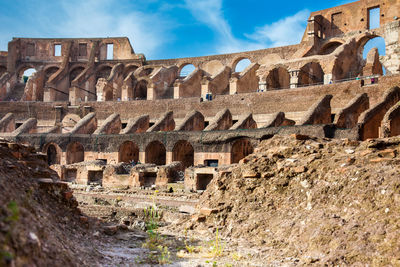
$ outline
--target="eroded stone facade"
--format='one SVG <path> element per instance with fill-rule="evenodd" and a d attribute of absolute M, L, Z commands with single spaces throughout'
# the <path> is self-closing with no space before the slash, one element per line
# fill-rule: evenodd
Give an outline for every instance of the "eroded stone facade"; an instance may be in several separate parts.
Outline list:
<path fill-rule="evenodd" d="M 67 177 L 74 175 L 74 164 L 85 161 L 101 160 L 109 165 L 137 162 L 166 166 L 176 161 L 181 162 L 183 169 L 201 165 L 211 167 L 235 163 L 252 152 L 259 142 L 277 134 L 302 134 L 333 138 L 362 139 L 398 135 L 395 123 L 399 117 L 396 106 L 400 81 L 400 1 L 361 0 L 353 3 L 311 13 L 305 33 L 300 43 L 295 45 L 222 55 L 161 60 L 146 60 L 144 55 L 135 53 L 127 38 L 69 39 L 49 39 L 15 38 L 10 42 L 7 52 L 0 52 L 0 95 L 1 135 L 14 140 L 30 143 L 46 154 L 50 165 L 59 164 L 67 174 L 59 173 Z M 115 185 L 114 175 L 120 175 L 121 184 L 142 185 L 140 174 L 135 178 L 124 178 L 117 167 L 101 168 L 103 180 Z M 385 39 L 386 55 L 379 55 L 378 50 L 373 48 L 364 61 L 362 54 L 366 43 L 377 36 Z M 379 28 L 370 29 L 370 9 L 380 10 Z M 25 83 L 21 81 L 24 70 L 32 67 L 37 71 Z M 244 59 L 250 59 L 250 65 L 241 72 L 236 71 L 237 64 Z M 87 180 L 101 170 L 90 170 L 80 167 Z M 196 69 L 186 76 L 180 71 L 191 63 Z M 194 190 L 201 187 L 194 182 L 186 186 Z M 156 178 L 160 171 L 164 168 L 156 167 Z M 209 174 L 199 172 L 200 178 Z"/>

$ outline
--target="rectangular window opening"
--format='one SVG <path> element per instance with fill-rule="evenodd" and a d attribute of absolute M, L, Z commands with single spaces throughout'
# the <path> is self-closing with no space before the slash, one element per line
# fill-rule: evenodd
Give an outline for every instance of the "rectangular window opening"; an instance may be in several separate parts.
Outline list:
<path fill-rule="evenodd" d="M 369 8 L 368 11 L 368 24 L 369 22 L 368 28 L 371 29 L 375 29 L 380 27 L 380 10 L 379 6 L 377 7 Z"/>
<path fill-rule="evenodd" d="M 197 180 L 196 189 L 199 190 L 206 190 L 207 186 L 211 181 L 213 178 L 213 174 L 198 174 L 197 176 Z"/>
<path fill-rule="evenodd" d="M 54 56 L 61 56 L 61 51 L 62 45 L 60 44 L 55 44 L 54 47 Z"/>
<path fill-rule="evenodd" d="M 209 160 L 204 160 L 204 165 L 206 165 L 208 167 L 218 167 L 218 160 L 216 159 L 207 159 Z"/>
<path fill-rule="evenodd" d="M 109 60 L 113 60 L 113 44 L 107 44 L 107 58 L 105 59 Z"/>
<path fill-rule="evenodd" d="M 79 44 L 79 56 L 87 56 L 87 45 L 86 43 L 83 43 Z"/>

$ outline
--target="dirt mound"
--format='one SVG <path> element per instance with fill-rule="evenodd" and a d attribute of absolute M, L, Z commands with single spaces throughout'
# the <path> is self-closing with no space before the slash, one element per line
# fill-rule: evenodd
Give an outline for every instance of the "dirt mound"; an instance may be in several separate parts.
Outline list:
<path fill-rule="evenodd" d="M 347 264 L 400 265 L 400 167 L 400 138 L 394 138 L 361 142 L 345 140 L 311 139 L 305 136 L 296 136 L 276 137 L 262 142 L 255 152 L 244 159 L 229 173 L 222 173 L 210 183 L 200 200 L 200 212 L 186 226 L 198 231 L 213 232 L 217 228 L 226 237 L 238 239 L 260 247 L 266 259 L 271 261 L 290 259 L 296 264 Z"/>
<path fill-rule="evenodd" d="M 61 266 L 90 265 L 93 261 L 93 257 L 98 255 L 87 236 L 92 235 L 92 230 L 84 228 L 88 223 L 77 208 L 77 203 L 73 197 L 72 192 L 66 184 L 52 181 L 58 178 L 57 174 L 49 168 L 44 160 L 45 156 L 34 153 L 34 149 L 30 147 L 7 142 L 2 140 L 0 144 L 0 255 L 0 266 Z"/>

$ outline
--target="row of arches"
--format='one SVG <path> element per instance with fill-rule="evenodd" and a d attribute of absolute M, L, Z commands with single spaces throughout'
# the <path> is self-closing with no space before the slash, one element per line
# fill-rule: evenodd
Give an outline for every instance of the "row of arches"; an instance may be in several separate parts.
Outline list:
<path fill-rule="evenodd" d="M 243 71 L 252 63 L 250 59 L 244 57 L 240 57 L 233 62 L 232 67 L 233 72 L 241 72 Z M 179 77 L 183 78 L 188 76 L 195 71 L 196 67 L 194 64 L 190 63 L 184 63 L 178 67 L 178 73 Z M 222 66 L 223 66 L 221 62 L 220 64 Z"/>
<path fill-rule="evenodd" d="M 174 146 L 172 152 L 172 161 L 178 161 L 182 162 L 183 166 L 186 168 L 194 165 L 194 151 L 193 147 L 189 142 L 184 140 L 179 140 Z M 166 149 L 163 143 L 157 140 L 153 141 L 146 146 L 145 153 L 145 163 L 152 163 L 158 165 L 166 165 Z M 131 141 L 126 141 L 119 147 L 118 160 L 119 162 L 123 162 L 130 163 L 133 159 L 136 163 L 139 159 L 139 148 L 136 144 Z"/>
<path fill-rule="evenodd" d="M 194 156 L 195 152 L 191 143 L 185 140 L 180 140 L 173 145 L 172 154 L 172 161 L 180 161 L 185 168 L 189 167 L 194 165 Z M 145 163 L 152 163 L 158 165 L 165 165 L 167 160 L 166 155 L 166 147 L 162 142 L 155 140 L 148 144 L 145 149 Z M 253 153 L 254 149 L 249 139 L 245 138 L 241 138 L 233 141 L 231 148 L 231 163 L 238 163 L 243 158 L 252 153 Z M 132 160 L 138 163 L 140 150 L 138 145 L 131 141 L 125 141 L 119 146 L 118 155 L 118 162 L 130 163 Z M 80 143 L 75 141 L 67 145 L 65 155 L 66 159 L 65 160 L 66 164 L 71 164 L 85 161 L 85 151 L 84 146 Z M 62 150 L 56 143 L 49 143 L 44 146 L 43 150 L 47 155 L 48 164 L 51 165 L 61 163 Z"/>
<path fill-rule="evenodd" d="M 379 55 L 385 55 L 385 39 L 376 35 L 368 35 L 357 38 L 353 47 L 341 40 L 335 39 L 323 45 L 317 54 L 322 55 L 327 55 L 335 51 L 341 46 L 346 45 L 346 53 L 336 60 L 333 68 L 329 73 L 333 75 L 330 79 L 335 80 L 345 79 L 359 76 L 362 72 L 368 52 L 374 47 L 378 47 Z M 132 78 L 132 93 L 129 99 L 147 99 L 147 89 L 149 85 L 149 77 L 154 69 L 152 66 L 140 66 L 135 63 L 131 63 L 123 67 L 123 80 L 141 67 L 140 78 Z M 305 86 L 324 83 L 324 71 L 318 60 L 314 60 L 301 67 L 298 74 L 298 79 L 291 82 L 299 86 Z M 266 82 L 266 88 L 274 89 L 289 88 L 291 81 L 291 74 L 288 66 L 278 65 L 264 76 L 262 80 Z M 107 79 L 111 76 L 113 65 L 104 62 L 98 66 L 94 72 L 94 85 L 101 78 Z M 242 71 L 249 66 L 252 62 L 249 58 L 243 57 L 238 57 L 229 64 L 232 68 L 233 73 Z M 183 78 L 191 74 L 197 67 L 189 61 L 178 65 L 178 78 Z M 26 82 L 28 79 L 36 70 L 33 65 L 28 65 L 21 66 L 17 73 L 20 81 Z M 70 70 L 67 77 L 70 87 L 73 80 L 77 78 L 85 69 L 84 64 L 76 64 Z M 202 69 L 209 71 L 214 73 L 224 67 L 223 63 L 218 60 L 212 60 L 202 64 Z M 43 84 L 44 86 L 51 76 L 59 70 L 59 65 L 52 65 L 43 70 L 44 73 Z M 104 100 L 108 101 L 115 100 L 116 96 L 111 92 L 104 92 Z M 383 64 L 381 65 L 382 71 L 377 73 L 387 74 Z M 169 87 L 168 95 L 162 96 L 167 98 L 172 96 Z M 6 71 L 5 67 L 0 69 L 0 74 Z M 67 89 L 62 89 L 67 94 Z"/>

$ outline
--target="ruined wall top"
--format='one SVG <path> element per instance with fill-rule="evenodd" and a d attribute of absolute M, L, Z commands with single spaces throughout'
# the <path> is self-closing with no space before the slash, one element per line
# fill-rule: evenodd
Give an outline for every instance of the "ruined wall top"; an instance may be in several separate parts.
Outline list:
<path fill-rule="evenodd" d="M 311 13 L 306 31 L 301 42 L 307 41 L 310 37 L 315 36 L 321 39 L 330 39 L 330 38 L 352 32 L 370 30 L 370 10 L 377 8 L 379 9 L 380 26 L 398 20 L 400 16 L 400 1 L 396 0 L 361 0 L 359 1 Z"/>
<path fill-rule="evenodd" d="M 95 52 L 95 57 L 97 61 L 108 60 L 114 60 L 139 59 L 143 58 L 143 55 L 135 53 L 127 37 L 118 37 L 114 38 L 14 38 L 8 45 L 8 60 L 13 61 L 17 60 L 22 61 L 28 61 L 32 62 L 39 61 L 44 61 L 61 62 L 63 57 L 68 56 L 70 61 L 87 61 L 94 47 L 94 43 L 97 43 L 97 48 Z M 67 55 L 67 44 L 71 44 L 71 49 Z"/>

